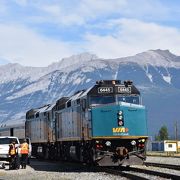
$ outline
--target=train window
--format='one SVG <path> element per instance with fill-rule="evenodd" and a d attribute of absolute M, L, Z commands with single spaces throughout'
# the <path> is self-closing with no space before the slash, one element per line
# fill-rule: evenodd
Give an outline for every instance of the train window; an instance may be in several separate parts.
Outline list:
<path fill-rule="evenodd" d="M 37 113 L 36 114 L 36 118 L 40 117 L 39 116 L 39 112 Z"/>
<path fill-rule="evenodd" d="M 115 101 L 115 97 L 113 96 L 94 96 L 90 97 L 90 104 L 92 105 L 95 104 L 93 105 L 100 104 L 105 104 L 114 103 Z"/>
<path fill-rule="evenodd" d="M 126 102 L 126 98 L 122 96 L 123 97 L 118 97 L 118 101 Z"/>
<path fill-rule="evenodd" d="M 82 99 L 82 109 L 85 110 L 86 108 L 86 99 Z"/>
<path fill-rule="evenodd" d="M 33 119 L 34 117 L 34 115 L 30 115 L 29 114 L 28 119 Z"/>
<path fill-rule="evenodd" d="M 118 101 L 130 103 L 135 104 L 139 104 L 140 103 L 139 96 L 118 96 Z"/>
<path fill-rule="evenodd" d="M 80 104 L 80 99 L 77 99 L 76 103 L 77 101 L 77 104 Z"/>
<path fill-rule="evenodd" d="M 65 104 L 60 104 L 56 106 L 56 110 L 60 110 L 65 108 Z"/>
<path fill-rule="evenodd" d="M 71 101 L 68 101 L 67 103 L 67 107 L 71 107 Z"/>

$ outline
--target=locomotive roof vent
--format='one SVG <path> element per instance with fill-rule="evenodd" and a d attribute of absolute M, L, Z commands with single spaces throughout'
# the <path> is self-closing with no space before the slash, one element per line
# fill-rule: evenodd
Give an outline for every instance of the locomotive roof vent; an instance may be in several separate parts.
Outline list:
<path fill-rule="evenodd" d="M 125 81 L 124 80 L 124 84 L 127 88 L 128 85 L 132 85 L 133 83 L 133 81 L 129 80 Z"/>
<path fill-rule="evenodd" d="M 117 84 L 121 84 L 121 81 L 119 80 L 99 80 L 101 81 L 96 81 L 96 84 L 99 85 L 108 85 L 115 84 L 113 85 Z"/>

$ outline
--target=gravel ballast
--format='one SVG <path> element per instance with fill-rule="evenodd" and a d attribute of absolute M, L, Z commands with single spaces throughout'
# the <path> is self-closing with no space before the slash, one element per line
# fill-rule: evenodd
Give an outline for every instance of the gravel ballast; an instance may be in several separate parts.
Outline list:
<path fill-rule="evenodd" d="M 103 172 L 95 172 L 92 168 L 74 163 L 53 162 L 36 160 L 37 159 L 33 159 L 30 165 L 28 165 L 26 169 L 10 170 L 8 164 L 6 164 L 6 168 L 4 169 L 0 169 L 0 179 L 15 180 L 67 180 L 120 180 L 124 180 L 128 178 L 126 178 L 110 174 Z M 158 157 L 148 156 L 146 161 L 149 162 L 157 163 L 170 164 L 180 165 L 180 159 L 171 157 Z M 179 174 L 177 171 L 171 170 L 168 169 L 168 173 Z M 153 167 L 151 167 L 151 169 L 156 169 Z M 167 171 L 162 169 L 161 171 Z"/>
<path fill-rule="evenodd" d="M 28 165 L 26 169 L 10 170 L 8 164 L 6 164 L 6 168 L 4 169 L 0 169 L 0 179 L 11 180 L 120 180 L 125 180 L 126 178 L 114 175 L 109 174 L 104 172 L 95 172 L 86 166 L 85 166 L 74 164 L 59 162 L 50 162 L 44 161 L 32 160 L 31 165 Z"/>

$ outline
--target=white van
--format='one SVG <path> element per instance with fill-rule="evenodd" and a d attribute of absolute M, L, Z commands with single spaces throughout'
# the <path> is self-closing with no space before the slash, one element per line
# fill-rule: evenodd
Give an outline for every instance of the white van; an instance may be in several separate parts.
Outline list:
<path fill-rule="evenodd" d="M 18 148 L 18 152 L 19 154 L 19 149 L 20 143 L 18 137 L 10 136 L 0 136 L 0 159 L 2 159 L 8 161 L 9 155 L 9 144 L 11 144 L 14 140 L 15 144 L 15 148 L 16 147 Z"/>

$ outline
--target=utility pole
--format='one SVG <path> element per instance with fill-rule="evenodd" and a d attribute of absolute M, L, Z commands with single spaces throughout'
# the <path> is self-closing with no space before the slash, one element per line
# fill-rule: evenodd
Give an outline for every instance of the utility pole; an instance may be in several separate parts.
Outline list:
<path fill-rule="evenodd" d="M 175 140 L 178 140 L 178 133 L 177 120 L 175 123 Z"/>

